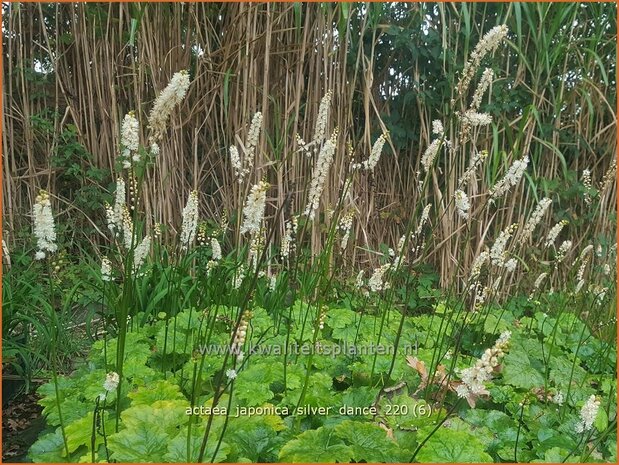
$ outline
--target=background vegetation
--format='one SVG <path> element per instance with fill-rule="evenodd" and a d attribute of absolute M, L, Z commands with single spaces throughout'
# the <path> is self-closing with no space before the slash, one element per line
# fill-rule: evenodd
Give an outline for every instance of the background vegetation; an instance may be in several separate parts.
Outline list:
<path fill-rule="evenodd" d="M 321 97 L 331 88 L 334 96 L 333 123 L 346 138 L 358 141 L 354 154 L 362 159 L 380 132 L 389 129 L 391 138 L 375 178 L 368 178 L 355 206 L 360 221 L 355 223 L 356 235 L 368 242 L 394 244 L 402 233 L 403 223 L 421 199 L 414 173 L 420 170 L 420 158 L 431 139 L 431 121 L 448 113 L 457 77 L 470 50 L 487 28 L 504 22 L 512 32 L 508 47 L 492 60 L 496 78 L 484 110 L 492 114 L 496 124 L 478 135 L 478 146 L 490 150 L 487 182 L 495 182 L 506 162 L 530 153 L 535 175 L 510 196 L 500 221 L 493 222 L 487 236 L 493 236 L 534 205 L 542 192 L 554 199 L 553 220 L 568 219 L 570 235 L 576 238 L 614 236 L 616 197 L 615 183 L 598 204 L 599 215 L 583 203 L 582 169 L 591 169 L 594 184 L 604 176 L 616 154 L 616 7 L 613 3 L 557 4 L 347 4 L 215 4 L 207 3 L 165 4 L 22 4 L 4 4 L 3 225 L 11 244 L 28 224 L 25 215 L 41 187 L 52 192 L 76 243 L 101 240 L 103 233 L 97 227 L 104 214 L 101 204 L 114 187 L 110 173 L 118 152 L 120 123 L 125 113 L 136 109 L 143 118 L 156 95 L 178 69 L 189 69 L 193 83 L 182 109 L 173 120 L 174 129 L 163 144 L 155 172 L 145 188 L 149 221 L 177 225 L 189 191 L 196 187 L 203 195 L 204 216 L 219 218 L 224 207 L 233 217 L 239 190 L 225 150 L 239 139 L 244 141 L 252 113 L 262 111 L 265 129 L 252 182 L 266 176 L 275 187 L 269 204 L 276 205 L 310 179 L 312 164 L 293 156 L 296 132 L 307 133 L 312 127 Z M 446 221 L 434 234 L 434 252 L 429 258 L 445 282 L 464 269 L 453 266 L 449 251 L 459 246 L 456 226 Z M 433 188 L 422 194 L 440 211 L 466 165 L 463 157 L 449 173 L 437 171 Z M 336 201 L 348 150 L 339 148 L 321 208 L 328 208 Z M 377 262 L 361 246 L 349 250 L 350 259 Z M 478 250 L 475 240 L 468 245 L 470 260 Z M 281 160 L 277 173 L 266 169 Z M 320 237 L 314 237 L 313 248 L 320 248 Z M 283 218 L 277 236 L 284 231 Z"/>
<path fill-rule="evenodd" d="M 612 4 L 361 4 L 203 4 L 8 4 L 4 4 L 3 29 L 3 381 L 37 385 L 46 425 L 28 454 L 33 461 L 322 461 L 336 458 L 341 461 L 616 461 L 616 81 L 616 6 Z M 456 91 L 467 59 L 490 29 L 501 37 L 479 67 L 492 67 L 494 78 L 478 109 L 492 124 L 468 127 L 464 115 L 482 70 L 475 68 L 469 91 Z M 253 419 L 186 415 L 187 406 L 261 407 L 337 406 L 377 406 L 379 414 L 273 414 Z M 314 354 L 254 355 L 248 348 L 259 342 L 287 345 L 389 344 L 394 354 L 348 354 L 329 360 Z M 176 101 L 157 156 L 140 147 L 152 134 L 150 108 L 174 74 Z M 335 140 L 336 148 L 315 218 L 303 212 L 323 155 Z M 252 134 L 261 133 L 245 180 L 236 179 L 228 148 L 248 146 Z M 314 153 L 303 155 L 298 137 L 313 134 L 324 95 L 332 95 L 332 106 Z M 528 164 L 507 195 L 494 202 L 489 193 L 525 156 Z M 395 418 L 387 413 L 393 404 L 428 413 Z M 248 351 L 210 354 L 201 350 L 211 342 Z M 469 182 L 460 182 L 472 159 L 488 153 Z M 387 140 L 377 167 L 366 169 L 377 141 Z M 133 116 L 141 134 L 133 139 L 126 129 Z M 118 154 L 125 149 L 136 158 L 123 167 Z M 47 245 L 44 236 L 56 223 L 57 235 Z M 437 158 L 426 164 L 429 147 L 436 147 Z M 566 226 L 550 240 L 552 225 Z M 402 353 L 414 341 L 414 357 Z"/>

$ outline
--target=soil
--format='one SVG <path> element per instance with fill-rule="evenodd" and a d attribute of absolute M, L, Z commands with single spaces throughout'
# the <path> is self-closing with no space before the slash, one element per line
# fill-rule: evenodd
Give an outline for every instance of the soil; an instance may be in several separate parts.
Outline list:
<path fill-rule="evenodd" d="M 15 463 L 29 462 L 27 455 L 28 450 L 32 444 L 36 441 L 40 431 L 45 427 L 45 420 L 41 415 L 42 407 L 37 404 L 39 397 L 34 393 L 22 393 L 8 400 L 7 404 L 3 406 L 2 413 L 2 463 L 10 462 Z"/>

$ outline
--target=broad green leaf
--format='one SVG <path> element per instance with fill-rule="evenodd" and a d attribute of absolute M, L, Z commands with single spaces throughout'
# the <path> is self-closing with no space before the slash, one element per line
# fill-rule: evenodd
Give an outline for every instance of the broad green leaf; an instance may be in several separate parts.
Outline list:
<path fill-rule="evenodd" d="M 138 405 L 130 407 L 121 414 L 121 418 L 124 429 L 108 437 L 108 446 L 113 453 L 112 458 L 121 462 L 161 462 L 167 449 L 167 445 L 171 438 L 177 434 L 178 428 L 184 425 L 189 418 L 186 414 L 187 402 L 179 400 L 159 400 L 150 405 Z"/>
<path fill-rule="evenodd" d="M 128 392 L 128 397 L 132 399 L 132 406 L 141 405 L 151 405 L 155 402 L 161 400 L 180 400 L 184 399 L 179 387 L 168 380 L 159 380 L 151 385 L 141 387 L 134 391 Z"/>
<path fill-rule="evenodd" d="M 193 340 L 192 333 L 187 333 L 181 323 L 179 323 L 175 332 L 174 328 L 174 324 L 172 319 L 167 328 L 163 327 L 160 329 L 156 337 L 156 342 L 157 352 L 161 354 L 165 353 L 166 355 L 171 353 L 182 354 L 190 353 L 193 349 Z"/>
<path fill-rule="evenodd" d="M 278 431 L 284 428 L 283 422 L 279 416 L 268 415 L 266 416 L 254 416 L 234 419 L 230 423 L 229 431 L 226 436 L 227 441 L 234 446 L 234 449 L 239 457 L 244 457 L 253 462 L 271 463 L 277 461 L 279 450 L 285 440 L 278 435 Z"/>
<path fill-rule="evenodd" d="M 197 462 L 203 438 L 203 427 L 199 427 L 195 424 L 192 428 L 191 435 L 189 442 L 189 457 L 187 454 L 188 427 L 182 428 L 177 436 L 169 442 L 164 458 L 166 462 L 177 463 Z M 208 440 L 203 459 L 203 462 L 211 462 L 217 446 L 218 438 L 215 434 Z M 222 441 L 216 455 L 213 463 L 219 463 L 225 460 L 230 451 L 230 447 L 227 443 Z"/>
<path fill-rule="evenodd" d="M 273 321 L 267 310 L 261 307 L 254 307 L 252 311 L 252 317 L 250 320 L 250 326 L 255 334 L 260 334 L 267 330 L 273 326 Z"/>
<path fill-rule="evenodd" d="M 101 368 L 105 371 L 112 370 L 116 363 L 117 357 L 117 338 L 106 340 L 106 350 L 104 350 L 104 341 L 100 340 L 95 342 L 91 351 L 90 359 L 96 366 Z M 126 336 L 124 355 L 125 360 L 131 357 L 136 360 L 140 360 L 140 364 L 145 364 L 151 353 L 150 345 L 150 341 L 145 335 L 140 333 L 128 332 Z M 103 365 L 106 358 L 108 366 Z"/>
<path fill-rule="evenodd" d="M 564 462 L 573 463 L 578 463 L 578 455 L 572 454 L 568 459 L 569 451 L 558 447 L 554 447 L 545 451 L 543 460 L 532 460 L 531 463 L 566 463 Z"/>
<path fill-rule="evenodd" d="M 575 363 L 562 354 L 561 356 L 552 356 L 549 363 L 550 367 L 550 380 L 557 386 L 567 386 L 571 384 L 573 386 L 579 387 L 583 385 L 587 376 L 587 372 L 579 365 L 578 361 Z"/>
<path fill-rule="evenodd" d="M 236 382 L 238 387 L 242 382 L 253 383 L 259 383 L 268 385 L 276 381 L 283 380 L 283 365 L 281 362 L 263 361 L 258 357 L 255 362 L 250 364 L 239 373 Z"/>
<path fill-rule="evenodd" d="M 124 369 L 124 375 L 128 382 L 135 386 L 144 385 L 148 385 L 152 382 L 163 377 L 162 373 L 146 365 L 141 356 L 129 357 L 125 360 Z M 124 393 L 126 388 L 122 388 Z"/>
<path fill-rule="evenodd" d="M 471 409 L 466 412 L 465 417 L 466 420 L 477 427 L 492 432 L 492 439 L 488 444 L 487 449 L 493 452 L 499 448 L 507 445 L 512 447 L 516 440 L 518 434 L 518 430 L 516 422 L 506 414 L 500 411 L 494 410 Z"/>
<path fill-rule="evenodd" d="M 121 419 L 124 426 L 129 429 L 141 424 L 155 424 L 168 431 L 175 431 L 177 427 L 181 426 L 187 422 L 188 418 L 186 413 L 189 406 L 188 401 L 176 400 L 162 400 L 154 402 L 152 405 L 138 405 L 130 407 L 121 414 Z"/>
<path fill-rule="evenodd" d="M 80 400 L 76 399 L 77 395 L 71 395 L 71 397 L 65 399 L 60 406 L 65 424 L 79 419 L 94 409 L 94 403 L 88 404 Z M 60 421 L 55 397 L 47 397 L 40 400 L 38 403 L 44 407 L 43 412 L 49 425 L 56 426 L 60 425 Z"/>
<path fill-rule="evenodd" d="M 611 438 L 607 443 L 607 445 L 610 455 L 608 458 L 608 462 L 613 463 L 617 463 L 617 441 L 613 438 Z"/>
<path fill-rule="evenodd" d="M 346 420 L 335 427 L 336 435 L 345 441 L 349 446 L 353 453 L 353 459 L 357 462 L 395 462 L 406 461 L 408 457 L 403 456 L 397 444 L 392 440 L 387 437 L 387 432 L 375 424 Z"/>
<path fill-rule="evenodd" d="M 544 381 L 542 374 L 531 366 L 531 362 L 527 354 L 519 350 L 512 350 L 504 357 L 503 378 L 505 383 L 520 388 L 529 389 L 543 385 Z"/>
<path fill-rule="evenodd" d="M 65 430 L 69 452 L 73 452 L 82 446 L 86 446 L 90 451 L 93 422 L 93 412 L 91 412 L 82 418 L 66 425 Z M 102 442 L 103 438 L 97 434 L 96 439 L 97 442 Z"/>
<path fill-rule="evenodd" d="M 493 461 L 491 456 L 486 453 L 482 444 L 475 436 L 463 431 L 455 431 L 444 428 L 441 428 L 432 435 L 419 452 L 416 458 L 419 462 L 444 463 L 489 463 Z"/>
<path fill-rule="evenodd" d="M 594 424 L 595 428 L 600 432 L 601 432 L 605 431 L 608 426 L 608 416 L 604 408 L 599 408 Z"/>
<path fill-rule="evenodd" d="M 255 382 L 244 382 L 240 382 L 235 386 L 234 395 L 239 401 L 240 399 L 242 405 L 251 406 L 258 406 L 268 401 L 274 397 L 274 393 L 269 389 L 269 385 L 267 384 Z"/>
<path fill-rule="evenodd" d="M 355 341 L 355 337 L 358 337 L 358 328 L 352 325 L 341 328 L 337 328 L 333 329 L 332 334 L 333 338 L 340 341 L 345 341 L 349 343 L 353 343 Z"/>
<path fill-rule="evenodd" d="M 445 427 L 453 431 L 462 431 L 473 434 L 480 442 L 483 446 L 485 450 L 489 450 L 494 446 L 496 446 L 495 439 L 495 434 L 499 432 L 488 427 L 484 426 L 474 426 L 471 424 L 458 417 L 454 417 L 447 420 L 444 424 Z"/>
<path fill-rule="evenodd" d="M 65 455 L 63 438 L 61 430 L 59 427 L 54 433 L 50 433 L 40 437 L 31 447 L 28 453 L 29 458 L 36 463 L 53 463 L 66 462 L 67 460 Z"/>
<path fill-rule="evenodd" d="M 509 314 L 505 313 L 500 319 L 496 316 L 492 314 L 488 314 L 485 320 L 484 325 L 484 332 L 491 334 L 499 334 L 506 330 L 511 330 L 513 327 L 512 323 L 513 319 Z"/>
<path fill-rule="evenodd" d="M 561 432 L 553 428 L 544 427 L 537 430 L 537 438 L 540 442 L 535 446 L 539 457 L 546 450 L 557 447 L 564 449 L 570 450 L 574 448 L 576 444 L 572 437 Z"/>
<path fill-rule="evenodd" d="M 332 428 L 321 427 L 316 430 L 308 430 L 303 433 L 283 446 L 280 452 L 279 457 L 280 461 L 285 462 L 308 463 L 329 463 L 342 462 L 346 463 L 351 461 L 354 455 L 352 449 L 344 444 L 336 435 Z"/>
<path fill-rule="evenodd" d="M 330 308 L 327 313 L 327 325 L 333 329 L 342 329 L 348 326 L 354 326 L 355 322 L 359 317 L 356 313 L 348 309 L 344 308 Z"/>
<path fill-rule="evenodd" d="M 311 388 L 306 391 L 303 404 L 315 407 L 326 407 L 339 405 L 338 400 L 340 396 L 336 395 L 332 389 L 333 380 L 329 375 L 322 373 L 314 373 L 309 376 L 308 385 Z M 297 407 L 301 393 L 304 377 L 302 377 L 298 388 L 288 391 L 281 403 L 292 407 Z"/>
<path fill-rule="evenodd" d="M 354 387 L 349 389 L 343 393 L 342 405 L 348 407 L 357 407 L 364 408 L 372 405 L 376 398 L 377 392 L 371 388 L 366 386 L 361 386 L 359 387 Z M 362 418 L 357 416 L 351 416 L 354 418 Z"/>
<path fill-rule="evenodd" d="M 151 421 L 138 421 L 127 428 L 108 436 L 108 446 L 111 452 L 111 458 L 119 462 L 162 462 L 167 449 L 167 445 L 170 440 L 170 436 L 164 431 L 163 426 Z"/>

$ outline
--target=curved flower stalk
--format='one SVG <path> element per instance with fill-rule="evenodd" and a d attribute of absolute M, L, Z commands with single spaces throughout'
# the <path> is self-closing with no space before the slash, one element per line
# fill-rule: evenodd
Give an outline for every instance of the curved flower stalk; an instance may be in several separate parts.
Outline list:
<path fill-rule="evenodd" d="M 399 270 L 402 263 L 403 263 L 407 260 L 405 247 L 406 245 L 406 235 L 402 235 L 399 240 L 395 251 L 390 248 L 390 254 L 393 258 L 392 266 L 394 270 Z"/>
<path fill-rule="evenodd" d="M 57 251 L 55 224 L 51 206 L 50 196 L 45 190 L 41 190 L 39 194 L 36 198 L 33 207 L 33 231 L 37 241 L 37 251 L 35 255 L 35 260 L 41 260 L 46 258 L 47 254 L 51 254 Z M 69 450 L 63 417 L 63 410 L 58 381 L 58 336 L 60 325 L 57 313 L 53 303 L 55 293 L 54 288 L 54 280 L 52 276 L 52 263 L 48 260 L 49 270 L 48 276 L 49 292 L 53 304 L 48 307 L 50 309 L 49 316 L 50 332 L 51 360 L 52 376 L 55 392 L 55 407 L 57 410 L 65 453 L 68 458 Z"/>
<path fill-rule="evenodd" d="M 11 258 L 9 248 L 6 242 L 3 237 L 2 242 L 2 251 L 4 263 L 5 264 L 9 267 L 11 266 Z M 6 233 L 2 234 L 6 236 Z"/>
<path fill-rule="evenodd" d="M 472 110 L 468 110 L 461 116 L 461 120 L 467 125 L 471 127 L 486 126 L 492 124 L 492 116 L 487 113 L 480 113 Z"/>
<path fill-rule="evenodd" d="M 609 290 L 608 287 L 601 286 L 597 284 L 590 284 L 588 288 L 588 292 L 593 295 L 595 299 L 595 303 L 598 305 L 602 305 Z"/>
<path fill-rule="evenodd" d="M 304 213 L 310 220 L 314 220 L 316 211 L 318 209 L 328 172 L 332 163 L 335 154 L 338 131 L 336 129 L 320 150 L 316 164 L 313 172 L 308 201 Z"/>
<path fill-rule="evenodd" d="M 546 272 L 542 272 L 536 279 L 533 286 L 533 289 L 528 298 L 529 302 L 530 301 L 534 298 L 535 293 L 538 292 L 542 284 L 548 275 L 548 273 Z"/>
<path fill-rule="evenodd" d="M 432 133 L 437 136 L 442 137 L 444 134 L 444 128 L 442 122 L 439 120 L 433 120 L 432 123 Z"/>
<path fill-rule="evenodd" d="M 592 187 L 591 171 L 588 169 L 584 169 L 582 175 L 583 186 L 585 187 L 584 197 L 586 205 L 591 205 L 592 201 L 591 195 Z"/>
<path fill-rule="evenodd" d="M 122 222 L 122 230 L 123 244 L 126 250 L 131 250 L 133 247 L 133 221 L 130 212 L 125 204 L 123 211 Z"/>
<path fill-rule="evenodd" d="M 574 292 L 578 293 L 582 287 L 584 285 L 585 281 L 584 277 L 586 269 L 590 259 L 590 254 L 584 253 L 584 249 L 579 258 L 581 260 L 581 264 L 578 269 L 576 277 L 577 283 L 577 290 Z M 593 248 L 591 245 L 591 250 Z"/>
<path fill-rule="evenodd" d="M 240 229 L 240 233 L 243 234 L 249 232 L 252 236 L 260 231 L 262 220 L 263 220 L 266 206 L 266 192 L 270 186 L 267 182 L 262 181 L 252 187 L 246 201 L 243 211 L 244 220 Z"/>
<path fill-rule="evenodd" d="M 169 83 L 156 99 L 151 110 L 148 121 L 149 123 L 149 128 L 152 132 L 149 139 L 151 144 L 155 143 L 162 139 L 167 127 L 168 121 L 173 109 L 183 101 L 186 95 L 190 82 L 189 72 L 185 70 L 181 70 L 173 75 Z"/>
<path fill-rule="evenodd" d="M 230 353 L 238 356 L 242 353 L 242 349 L 246 341 L 249 323 L 253 316 L 253 312 L 247 310 L 244 311 L 239 324 L 238 328 L 235 333 L 233 330 L 233 341 L 230 348 Z"/>
<path fill-rule="evenodd" d="M 389 289 L 392 285 L 387 281 L 385 281 L 385 274 L 391 269 L 392 265 L 391 263 L 387 263 L 375 269 L 372 275 L 369 279 L 367 285 L 370 291 L 376 293 L 385 290 Z"/>
<path fill-rule="evenodd" d="M 490 250 L 490 257 L 492 264 L 498 267 L 503 267 L 505 263 L 506 255 L 506 249 L 507 243 L 516 229 L 518 224 L 512 224 L 503 230 L 498 237 Z"/>
<path fill-rule="evenodd" d="M 466 193 L 461 190 L 457 190 L 454 195 L 455 203 L 456 208 L 459 216 L 465 220 L 469 218 L 469 212 L 471 205 L 468 197 Z"/>
<path fill-rule="evenodd" d="M 581 409 L 580 414 L 580 419 L 576 426 L 576 433 L 583 433 L 591 430 L 598 414 L 600 406 L 600 401 L 596 399 L 595 395 L 591 395 L 584 404 Z"/>
<path fill-rule="evenodd" d="M 237 181 L 241 184 L 244 179 L 251 171 L 254 165 L 255 150 L 258 144 L 261 129 L 263 120 L 262 112 L 256 112 L 252 119 L 243 151 L 243 157 L 241 157 L 239 150 L 235 145 L 230 146 L 229 151 L 231 164 L 234 170 Z"/>
<path fill-rule="evenodd" d="M 424 226 L 428 220 L 429 218 L 429 213 L 432 206 L 431 202 L 424 207 L 417 228 L 414 233 L 413 237 L 419 237 L 421 234 Z"/>
<path fill-rule="evenodd" d="M 510 188 L 516 186 L 523 176 L 527 168 L 529 161 L 529 157 L 525 155 L 522 159 L 514 161 L 505 176 L 492 187 L 489 191 L 491 198 L 490 202 L 492 202 L 506 194 Z"/>
<path fill-rule="evenodd" d="M 505 270 L 509 273 L 512 273 L 516 270 L 518 262 L 517 261 L 515 258 L 511 258 L 505 262 L 504 266 Z"/>
<path fill-rule="evenodd" d="M 109 259 L 105 256 L 103 258 L 102 256 L 101 267 L 101 279 L 104 281 L 111 281 L 112 279 L 112 265 Z"/>
<path fill-rule="evenodd" d="M 453 388 L 458 396 L 466 399 L 471 408 L 475 408 L 476 398 L 482 395 L 488 395 L 489 393 L 484 384 L 492 379 L 492 375 L 499 367 L 500 361 L 507 351 L 509 347 L 511 335 L 511 331 L 505 331 L 500 336 L 492 347 L 487 349 L 482 356 L 473 367 L 464 369 L 459 372 L 462 382 Z"/>
<path fill-rule="evenodd" d="M 355 289 L 361 293 L 366 297 L 370 296 L 369 295 L 369 292 L 365 286 L 364 279 L 365 272 L 364 270 L 360 270 L 357 275 L 355 279 L 355 283 L 354 285 Z"/>
<path fill-rule="evenodd" d="M 488 262 L 490 255 L 489 251 L 484 250 L 475 258 L 471 267 L 469 278 L 469 289 L 476 289 L 479 285 L 479 277 L 481 273 L 482 268 L 486 262 Z"/>
<path fill-rule="evenodd" d="M 222 259 L 222 251 L 221 246 L 218 240 L 214 237 L 211 240 L 212 260 L 218 261 Z"/>
<path fill-rule="evenodd" d="M 550 198 L 544 197 L 538 204 L 525 225 L 521 233 L 519 241 L 521 245 L 531 238 L 533 232 L 545 214 L 552 202 Z"/>
<path fill-rule="evenodd" d="M 291 219 L 285 222 L 285 231 L 281 241 L 280 250 L 280 255 L 283 259 L 287 259 L 290 255 L 291 252 L 294 252 L 294 238 L 296 234 L 298 224 L 297 217 L 293 216 Z"/>
<path fill-rule="evenodd" d="M 343 216 L 340 220 L 338 224 L 338 228 L 342 234 L 340 243 L 340 247 L 342 250 L 346 249 L 349 239 L 353 221 L 354 216 L 354 212 L 355 211 L 351 210 Z"/>
<path fill-rule="evenodd" d="M 233 288 L 238 290 L 241 286 L 245 277 L 246 272 L 245 267 L 241 264 L 237 270 L 236 269 L 235 275 L 233 279 Z"/>
<path fill-rule="evenodd" d="M 249 246 L 249 250 L 248 259 L 249 269 L 253 272 L 257 272 L 259 263 L 259 258 L 261 253 L 264 248 L 265 242 L 265 230 L 263 226 L 257 234 L 252 234 Z M 259 276 L 263 276 L 265 274 L 264 270 L 260 270 Z"/>
<path fill-rule="evenodd" d="M 552 246 L 563 229 L 569 222 L 566 220 L 562 220 L 555 224 L 548 233 L 545 240 L 545 246 L 548 247 Z"/>
<path fill-rule="evenodd" d="M 470 109 L 471 110 L 476 112 L 480 107 L 483 96 L 488 89 L 492 82 L 494 77 L 494 73 L 492 69 L 486 68 L 483 73 L 477 88 L 474 93 L 471 104 Z"/>
<path fill-rule="evenodd" d="M 183 210 L 182 221 L 182 225 L 180 239 L 180 246 L 182 251 L 187 251 L 193 242 L 195 237 L 199 219 L 198 206 L 198 192 L 195 190 L 190 193 L 186 205 Z"/>
<path fill-rule="evenodd" d="M 134 251 L 133 266 L 133 274 L 136 275 L 143 264 L 147 256 L 150 251 L 151 243 L 151 238 L 148 234 L 136 247 Z"/>
<path fill-rule="evenodd" d="M 373 173 L 376 166 L 381 156 L 388 134 L 389 133 L 382 133 L 377 139 L 373 145 L 371 151 L 370 155 L 367 160 L 363 161 L 361 164 L 353 165 L 354 167 L 359 168 L 363 167 L 364 169 Z"/>
<path fill-rule="evenodd" d="M 499 275 L 493 281 L 489 279 L 489 281 L 486 285 L 482 287 L 480 283 L 476 283 L 474 288 L 475 292 L 474 303 L 475 301 L 474 308 L 478 311 L 488 299 L 497 293 L 500 287 L 502 280 L 503 276 Z"/>
<path fill-rule="evenodd" d="M 330 89 L 323 97 L 320 103 L 318 115 L 315 126 L 313 141 L 311 142 L 318 144 L 322 142 L 325 139 L 327 126 L 331 108 L 332 98 L 332 92 Z"/>
<path fill-rule="evenodd" d="M 617 169 L 617 162 L 616 158 L 613 158 L 610 165 L 601 182 L 599 186 L 600 194 L 602 197 L 610 187 L 617 177 L 615 176 Z"/>
<path fill-rule="evenodd" d="M 135 116 L 135 112 L 131 111 L 125 115 L 125 116 L 121 126 L 121 146 L 120 159 L 124 168 L 127 169 L 131 168 L 132 163 L 136 163 L 140 161 L 139 148 L 139 123 Z"/>
<path fill-rule="evenodd" d="M 500 25 L 493 28 L 483 36 L 471 53 L 469 59 L 465 65 L 460 79 L 455 89 L 459 95 L 464 95 L 468 89 L 472 79 L 479 67 L 483 58 L 489 53 L 494 52 L 501 43 L 506 37 L 509 31 L 506 25 Z"/>
<path fill-rule="evenodd" d="M 469 165 L 467 169 L 459 179 L 458 184 L 459 189 L 462 189 L 465 185 L 475 174 L 477 170 L 484 162 L 488 155 L 488 150 L 483 150 L 474 154 L 469 161 Z"/>
<path fill-rule="evenodd" d="M 426 173 L 429 172 L 438 154 L 441 144 L 442 138 L 438 138 L 433 140 L 429 146 L 426 149 L 422 157 L 421 162 L 423 168 Z"/>
<path fill-rule="evenodd" d="M 592 244 L 589 244 L 583 248 L 578 258 L 574 261 L 573 266 L 579 260 L 581 261 L 588 260 L 592 253 L 594 248 Z"/>
<path fill-rule="evenodd" d="M 49 195 L 46 191 L 41 190 L 35 201 L 33 208 L 34 228 L 34 234 L 37 240 L 37 251 L 35 255 L 35 260 L 41 260 L 45 258 L 48 253 L 53 253 L 57 251 L 55 224 Z"/>
<path fill-rule="evenodd" d="M 571 249 L 573 244 L 571 240 L 565 240 L 560 246 L 555 256 L 555 261 L 557 265 L 562 262 L 566 255 Z"/>
<path fill-rule="evenodd" d="M 233 145 L 229 148 L 230 161 L 232 166 L 234 170 L 235 175 L 240 184 L 247 173 L 245 172 L 241 158 L 237 147 Z"/>
<path fill-rule="evenodd" d="M 107 204 L 106 205 L 106 215 L 108 227 L 113 234 L 117 235 L 122 232 L 123 226 L 124 211 L 126 207 L 126 188 L 124 180 L 118 177 L 116 186 L 115 201 L 113 207 Z"/>
<path fill-rule="evenodd" d="M 249 170 L 253 165 L 253 158 L 255 154 L 255 150 L 258 144 L 261 129 L 263 120 L 263 116 L 261 112 L 256 112 L 253 117 L 248 133 L 247 138 L 245 149 L 245 154 Z"/>
<path fill-rule="evenodd" d="M 296 134 L 296 140 L 300 151 L 309 157 L 312 153 L 317 151 L 325 141 L 328 122 L 330 114 L 333 93 L 330 89 L 323 97 L 321 100 L 315 126 L 313 138 L 310 142 L 307 142 L 301 138 L 299 134 Z"/>

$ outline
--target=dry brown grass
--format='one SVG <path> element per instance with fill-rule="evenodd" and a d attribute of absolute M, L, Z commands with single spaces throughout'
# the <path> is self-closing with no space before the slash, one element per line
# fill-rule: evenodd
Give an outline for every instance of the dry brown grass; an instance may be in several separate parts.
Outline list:
<path fill-rule="evenodd" d="M 177 226 L 190 189 L 200 189 L 204 217 L 219 218 L 223 209 L 234 213 L 250 184 L 265 177 L 276 187 L 270 191 L 268 214 L 273 215 L 287 194 L 302 192 L 311 174 L 311 162 L 295 154 L 295 133 L 311 134 L 321 96 L 330 88 L 334 96 L 330 129 L 340 128 L 340 144 L 323 199 L 323 211 L 336 203 L 348 164 L 346 141 L 353 141 L 356 157 L 365 159 L 379 130 L 387 128 L 380 118 L 395 110 L 378 89 L 388 70 L 376 68 L 376 47 L 388 29 L 369 12 L 351 8 L 359 17 L 342 37 L 333 25 L 343 20 L 350 26 L 353 14 L 346 15 L 341 5 L 304 4 L 298 11 L 294 4 L 204 3 L 167 4 L 12 4 L 5 19 L 3 110 L 3 227 L 10 230 L 25 225 L 21 215 L 28 211 L 38 189 L 45 188 L 59 197 L 61 210 L 72 215 L 71 200 L 56 188 L 57 171 L 49 162 L 63 127 L 70 123 L 76 126 L 80 142 L 92 153 L 94 166 L 112 169 L 117 155 L 120 122 L 127 110 L 138 109 L 143 127 L 154 97 L 177 70 L 190 68 L 193 82 L 181 109 L 172 118 L 170 132 L 161 145 L 161 156 L 148 178 L 145 210 L 150 221 Z M 492 151 L 486 175 L 478 188 L 481 193 L 521 154 L 531 153 L 535 178 L 562 178 L 568 168 L 579 171 L 588 166 L 599 182 L 616 154 L 616 122 L 613 77 L 604 85 L 601 72 L 614 72 L 614 64 L 598 63 L 582 44 L 583 38 L 596 31 L 584 22 L 566 32 L 558 45 L 527 26 L 522 18 L 523 35 L 514 37 L 511 45 L 525 60 L 506 53 L 495 57 L 501 79 L 518 60 L 513 90 L 527 94 L 536 112 L 504 114 L 495 134 L 484 130 L 476 136 L 476 146 Z M 431 259 L 445 281 L 462 272 L 481 246 L 535 205 L 542 188 L 527 181 L 495 210 L 487 210 L 466 241 L 463 227 L 445 210 L 467 161 L 470 146 L 458 147 L 455 158 L 440 163 L 450 171 L 437 169 L 429 191 L 419 194 L 416 172 L 420 169 L 419 160 L 431 138 L 431 120 L 445 114 L 445 108 L 430 108 L 421 96 L 409 103 L 408 113 L 415 115 L 420 143 L 386 151 L 373 177 L 363 176 L 349 201 L 358 212 L 354 226 L 358 243 L 349 258 L 361 262 L 374 259 L 365 249 L 376 249 L 381 242 L 394 246 L 417 205 L 433 202 L 435 219 L 439 217 Z M 252 114 L 261 110 L 265 122 L 254 173 L 243 189 L 234 181 L 226 148 L 245 137 Z M 439 6 L 442 24 L 438 25 L 446 48 L 457 51 L 461 63 L 464 57 L 462 39 L 467 17 L 485 20 L 482 4 L 467 11 L 454 3 Z M 583 241 L 601 234 L 613 236 L 617 186 L 614 181 L 599 204 L 597 219 L 570 230 L 570 235 Z M 55 71 L 44 84 L 31 78 L 34 59 L 45 56 L 52 62 Z M 31 119 L 47 108 L 56 108 L 49 133 L 34 132 Z M 570 88 L 555 78 L 575 68 L 589 71 L 589 78 Z M 410 62 L 410 76 L 423 84 L 421 59 Z M 588 207 L 580 200 L 577 204 L 560 206 L 577 218 Z M 473 34 L 483 33 L 497 22 L 488 12 L 488 23 L 479 28 L 473 20 Z M 412 18 L 422 14 L 424 6 L 412 4 L 405 7 Z M 454 65 L 444 58 L 445 77 L 454 80 Z M 543 49 L 544 43 L 566 48 L 557 56 Z M 616 39 L 611 31 L 599 40 L 600 49 Z M 297 194 L 293 210 L 301 211 L 306 198 Z M 514 7 L 505 5 L 501 11 L 505 18 L 514 18 Z M 314 247 L 320 247 L 321 232 L 315 228 L 312 237 Z M 521 7 L 533 15 L 544 13 L 536 5 Z M 563 24 L 582 12 L 567 9 Z M 551 138 L 544 138 L 540 125 L 552 126 Z M 204 53 L 198 58 L 191 50 L 196 43 Z M 44 18 L 53 18 L 55 23 L 42 28 Z M 132 20 L 137 27 L 131 43 Z M 454 250 L 466 257 L 455 259 Z"/>

